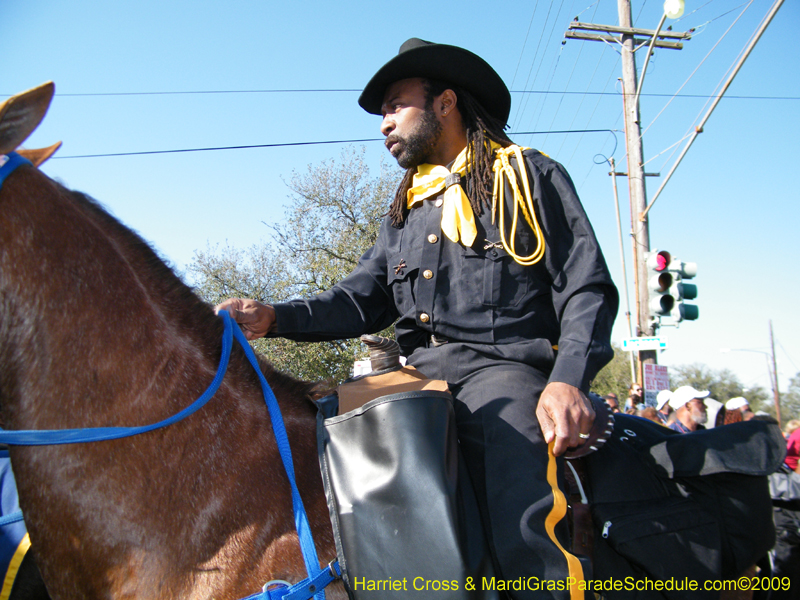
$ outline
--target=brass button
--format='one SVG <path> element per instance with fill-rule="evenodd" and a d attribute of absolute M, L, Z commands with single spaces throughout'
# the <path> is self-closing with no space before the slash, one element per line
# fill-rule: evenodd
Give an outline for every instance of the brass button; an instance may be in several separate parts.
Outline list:
<path fill-rule="evenodd" d="M 426 313 L 421 313 L 419 316 L 420 321 L 424 323 L 426 323 L 430 321 L 430 318 L 428 314 Z"/>
<path fill-rule="evenodd" d="M 438 198 L 434 203 L 435 207 L 441 207 L 443 203 L 443 199 L 442 198 Z"/>
<path fill-rule="evenodd" d="M 433 272 L 430 270 L 425 270 L 423 273 L 423 277 L 426 279 L 431 279 L 433 276 Z"/>
<path fill-rule="evenodd" d="M 430 234 L 427 239 L 429 243 L 434 244 L 438 242 L 438 236 L 434 234 Z"/>

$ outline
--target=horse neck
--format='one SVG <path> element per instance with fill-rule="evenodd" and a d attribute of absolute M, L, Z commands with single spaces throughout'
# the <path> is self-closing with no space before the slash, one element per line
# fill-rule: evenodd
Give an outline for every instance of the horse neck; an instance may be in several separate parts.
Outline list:
<path fill-rule="evenodd" d="M 3 365 L 2 396 L 39 397 L 57 391 L 62 398 L 86 398 L 80 404 L 76 401 L 69 411 L 32 409 L 23 419 L 29 427 L 54 427 L 77 427 L 92 424 L 110 424 L 107 418 L 114 415 L 114 423 L 122 422 L 121 406 L 141 423 L 143 410 L 159 412 L 152 402 L 153 395 L 185 403 L 186 394 L 173 394 L 177 388 L 195 389 L 199 382 L 211 382 L 219 355 L 222 326 L 211 310 L 161 262 L 149 246 L 86 197 L 66 190 L 34 169 L 22 169 L 9 178 L 0 194 L 2 324 L 0 328 L 0 359 Z M 92 415 L 84 413 L 82 406 L 90 407 Z M 172 411 L 168 403 L 162 410 Z"/>
<path fill-rule="evenodd" d="M 41 567 L 46 580 L 58 589 L 109 590 L 120 573 L 143 587 L 142 597 L 201 597 L 187 591 L 199 571 L 209 582 L 192 584 L 218 590 L 230 585 L 228 571 L 248 575 L 235 585 L 253 587 L 277 576 L 299 579 L 303 571 L 294 529 L 290 493 L 255 376 L 238 347 L 234 347 L 225 381 L 213 400 L 190 418 L 155 433 L 109 442 L 11 450 L 30 535 L 41 545 Z M 197 397 L 213 378 L 221 352 L 222 321 L 181 283 L 140 239 L 84 197 L 65 190 L 35 170 L 23 167 L 8 178 L 0 192 L 0 401 L 10 429 L 49 429 L 148 424 L 168 417 Z M 268 379 L 281 403 L 291 444 L 298 485 L 326 562 L 335 556 L 316 454 L 313 408 L 302 400 L 309 386 L 267 369 Z M 69 540 L 85 542 L 77 554 Z"/>

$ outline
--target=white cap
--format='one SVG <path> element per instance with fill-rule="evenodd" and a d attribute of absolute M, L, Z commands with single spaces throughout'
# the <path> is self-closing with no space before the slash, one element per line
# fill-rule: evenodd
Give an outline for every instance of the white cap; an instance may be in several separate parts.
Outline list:
<path fill-rule="evenodd" d="M 682 386 L 674 391 L 669 401 L 670 406 L 675 410 L 677 410 L 693 399 L 697 398 L 702 399 L 708 396 L 710 392 L 707 390 L 703 391 L 699 391 L 690 386 Z"/>
<path fill-rule="evenodd" d="M 735 397 L 728 400 L 725 405 L 727 410 L 731 410 L 740 409 L 745 406 L 750 405 L 746 398 L 742 397 Z"/>
<path fill-rule="evenodd" d="M 668 389 L 665 389 L 660 391 L 657 395 L 656 400 L 656 407 L 658 411 L 662 410 L 664 406 L 670 399 L 673 393 L 673 392 Z"/>

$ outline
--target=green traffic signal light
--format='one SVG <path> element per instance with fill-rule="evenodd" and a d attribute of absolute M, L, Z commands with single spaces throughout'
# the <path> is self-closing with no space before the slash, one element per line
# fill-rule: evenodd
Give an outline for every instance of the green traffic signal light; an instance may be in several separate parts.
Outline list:
<path fill-rule="evenodd" d="M 689 304 L 685 304 L 681 302 L 678 306 L 677 311 L 679 319 L 676 316 L 676 320 L 680 321 L 683 320 L 696 320 L 699 316 L 699 309 L 697 305 Z"/>
<path fill-rule="evenodd" d="M 697 272 L 697 264 L 690 262 L 684 262 L 677 259 L 672 259 L 667 269 L 673 274 L 674 283 L 671 292 L 675 300 L 674 307 L 671 316 L 676 322 L 680 322 L 684 320 L 696 320 L 699 316 L 699 310 L 697 306 L 692 304 L 687 304 L 683 301 L 696 299 L 698 294 L 697 286 L 693 284 L 684 282 L 684 279 L 690 279 L 696 276 Z"/>
<path fill-rule="evenodd" d="M 678 297 L 687 300 L 692 300 L 697 298 L 697 286 L 693 284 L 687 283 L 679 282 L 675 284 Z"/>

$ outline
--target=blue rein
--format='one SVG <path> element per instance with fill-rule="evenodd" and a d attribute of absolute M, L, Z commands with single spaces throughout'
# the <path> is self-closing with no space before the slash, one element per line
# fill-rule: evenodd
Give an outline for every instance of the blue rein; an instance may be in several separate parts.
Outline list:
<path fill-rule="evenodd" d="M 264 398 L 270 417 L 280 456 L 290 483 L 295 521 L 308 578 L 290 587 L 285 585 L 249 596 L 244 600 L 305 600 L 312 596 L 317 600 L 325 600 L 323 588 L 341 575 L 338 562 L 333 562 L 324 569 L 319 569 L 319 562 L 308 519 L 296 483 L 290 446 L 281 412 L 276 399 L 260 368 L 256 356 L 239 327 L 233 326 L 231 318 L 227 312 L 223 311 L 224 328 L 220 363 L 213 381 L 203 394 L 190 405 L 169 418 L 150 425 L 135 427 L 108 427 L 56 430 L 17 430 L 11 431 L 0 428 L 0 443 L 29 446 L 95 442 L 122 438 L 149 432 L 175 423 L 191 415 L 207 403 L 219 388 L 226 373 L 232 347 L 232 337 L 236 338 L 259 378 Z"/>
<path fill-rule="evenodd" d="M 207 403 L 214 395 L 220 386 L 226 372 L 232 347 L 232 329 L 229 315 L 225 322 L 225 327 L 222 342 L 222 354 L 219 366 L 213 381 L 201 396 L 191 404 L 176 414 L 162 421 L 148 425 L 132 427 L 106 427 L 54 430 L 7 430 L 0 428 L 0 443 L 11 445 L 35 446 L 40 445 L 55 445 L 75 443 L 83 443 L 110 440 L 133 436 L 155 430 L 175 423 L 191 415 Z"/>

